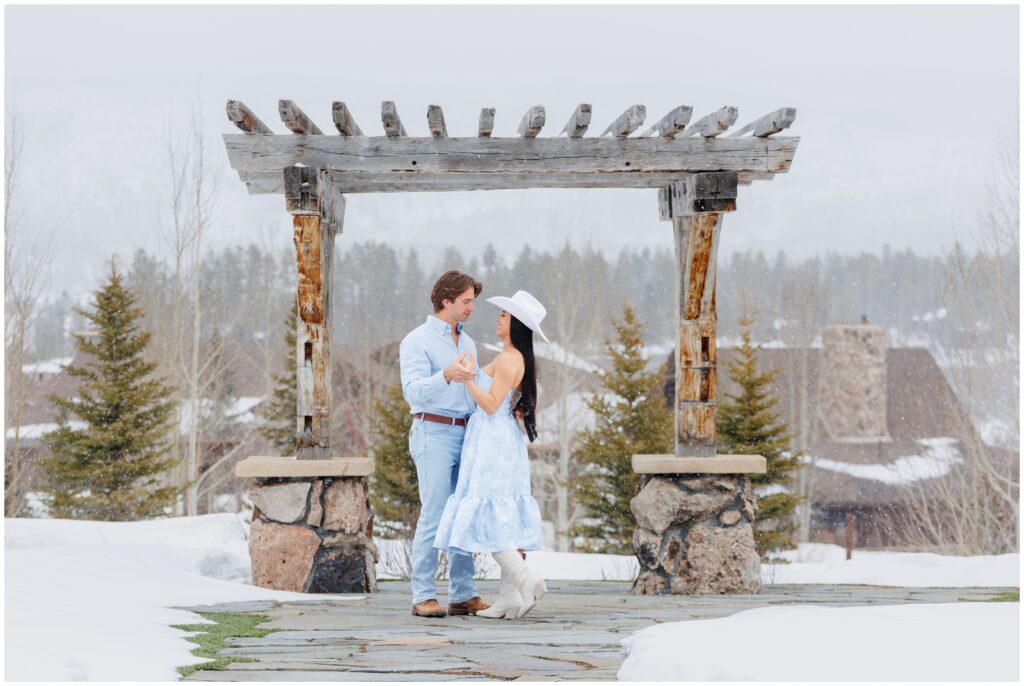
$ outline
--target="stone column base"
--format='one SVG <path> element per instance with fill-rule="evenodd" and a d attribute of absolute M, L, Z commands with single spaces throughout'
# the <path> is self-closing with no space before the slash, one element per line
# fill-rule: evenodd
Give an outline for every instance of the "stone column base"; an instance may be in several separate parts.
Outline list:
<path fill-rule="evenodd" d="M 259 478 L 250 492 L 254 508 L 249 544 L 254 584 L 261 587 L 288 591 L 318 593 L 363 593 L 376 591 L 375 564 L 379 554 L 372 540 L 372 512 L 369 505 L 367 476 L 300 478 Z"/>
<path fill-rule="evenodd" d="M 754 594 L 760 589 L 760 560 L 754 545 L 753 528 L 755 497 L 748 477 L 744 475 L 708 474 L 662 474 L 654 476 L 641 474 L 641 491 L 631 501 L 631 509 L 638 523 L 633 539 L 635 551 L 640 563 L 640 572 L 632 587 L 632 592 L 637 595 L 674 594 Z"/>

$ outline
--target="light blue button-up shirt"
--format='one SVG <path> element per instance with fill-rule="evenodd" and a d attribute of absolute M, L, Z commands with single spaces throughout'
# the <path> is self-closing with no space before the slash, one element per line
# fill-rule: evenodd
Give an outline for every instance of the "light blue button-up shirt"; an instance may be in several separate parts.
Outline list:
<path fill-rule="evenodd" d="M 451 417 L 467 417 L 476 409 L 476 405 L 462 383 L 453 381 L 445 382 L 443 371 L 463 353 L 477 358 L 477 349 L 475 343 L 463 330 L 462 324 L 458 323 L 459 343 L 457 348 L 452 338 L 451 326 L 436 316 L 429 315 L 424 323 L 410 332 L 400 343 L 400 365 L 403 394 L 413 414 L 424 412 Z"/>

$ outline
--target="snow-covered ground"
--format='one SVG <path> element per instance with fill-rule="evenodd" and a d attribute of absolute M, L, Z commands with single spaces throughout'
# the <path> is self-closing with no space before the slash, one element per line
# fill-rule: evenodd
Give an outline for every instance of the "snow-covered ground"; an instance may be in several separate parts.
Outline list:
<path fill-rule="evenodd" d="M 12 680 L 174 680 L 175 667 L 203 661 L 189 654 L 192 647 L 171 624 L 197 623 L 197 615 L 170 607 L 246 600 L 340 598 L 271 591 L 251 586 L 246 534 L 249 527 L 241 514 L 225 514 L 124 523 L 34 519 L 5 519 L 5 679 Z M 787 554 L 792 563 L 763 567 L 765 583 L 859 583 L 910 586 L 1019 586 L 1019 555 L 961 558 L 922 554 L 855 551 L 852 561 L 845 561 L 843 548 L 830 545 L 806 545 Z M 528 553 L 528 563 L 547 579 L 629 580 L 636 574 L 637 564 L 635 557 L 539 551 Z M 478 571 L 482 577 L 497 578 L 497 568 L 485 559 Z M 794 633 L 805 623 L 821 624 L 794 613 Z M 394 541 L 379 541 L 383 560 L 396 545 Z M 634 644 L 638 656 L 648 650 L 646 638 Z M 746 630 L 730 635 L 759 636 Z M 849 663 L 849 655 L 832 666 Z M 744 651 L 756 643 L 744 641 Z M 381 565 L 377 574 L 388 577 Z M 948 619 L 963 627 L 958 617 Z"/>
<path fill-rule="evenodd" d="M 271 591 L 247 585 L 250 572 L 245 537 L 247 526 L 237 513 L 128 523 L 91 522 L 44 519 L 5 519 L 5 680 L 177 680 L 176 667 L 206 661 L 189 654 L 194 645 L 182 639 L 183 634 L 170 625 L 203 622 L 196 614 L 168 608 L 177 606 L 260 599 L 308 599 L 321 596 Z"/>
<path fill-rule="evenodd" d="M 778 555 L 789 563 L 762 565 L 762 581 L 767 584 L 858 584 L 915 587 L 1018 587 L 1020 582 L 1019 554 L 964 557 L 938 555 L 929 553 L 914 553 L 854 550 L 850 561 L 845 559 L 845 550 L 835 544 L 801 544 L 797 550 L 783 552 Z"/>
<path fill-rule="evenodd" d="M 781 606 L 753 609 L 720 619 L 666 623 L 649 627 L 622 641 L 627 657 L 617 675 L 621 681 L 807 681 L 1017 681 L 1019 677 L 1020 603 L 968 603 L 836 608 L 808 606 Z"/>

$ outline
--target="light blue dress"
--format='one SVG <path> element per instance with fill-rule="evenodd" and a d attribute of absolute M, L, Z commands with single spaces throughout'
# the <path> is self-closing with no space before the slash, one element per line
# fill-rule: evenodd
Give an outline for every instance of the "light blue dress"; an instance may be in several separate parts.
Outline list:
<path fill-rule="evenodd" d="M 490 553 L 520 549 L 541 550 L 541 518 L 538 504 L 531 494 L 530 472 L 525 438 L 512 411 L 519 398 L 519 391 L 510 390 L 501 407 L 491 416 L 478 407 L 468 421 L 462 450 L 459 474 L 455 491 L 448 499 L 438 525 L 434 546 L 443 550 L 472 553 Z M 481 370 L 478 377 L 481 388 L 487 392 L 493 379 Z"/>

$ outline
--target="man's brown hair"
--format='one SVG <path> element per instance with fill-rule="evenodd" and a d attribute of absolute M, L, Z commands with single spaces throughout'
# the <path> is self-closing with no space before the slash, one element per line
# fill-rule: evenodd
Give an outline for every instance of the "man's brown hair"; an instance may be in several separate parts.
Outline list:
<path fill-rule="evenodd" d="M 472 287 L 474 291 L 474 297 L 478 297 L 482 291 L 483 285 L 473 277 L 456 270 L 451 270 L 444 273 L 434 284 L 431 294 L 431 300 L 435 313 L 444 308 L 443 300 L 449 300 L 453 302 L 462 293 Z"/>

